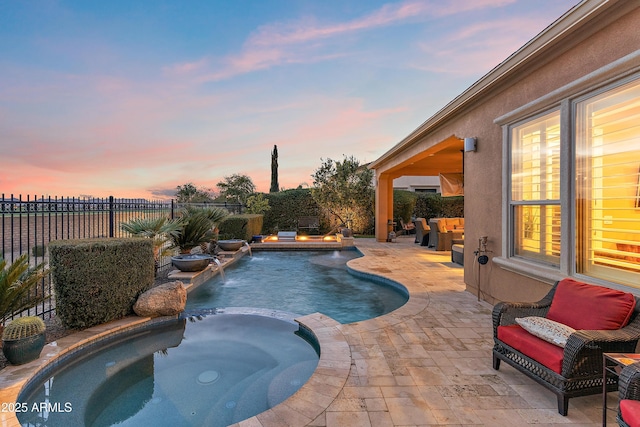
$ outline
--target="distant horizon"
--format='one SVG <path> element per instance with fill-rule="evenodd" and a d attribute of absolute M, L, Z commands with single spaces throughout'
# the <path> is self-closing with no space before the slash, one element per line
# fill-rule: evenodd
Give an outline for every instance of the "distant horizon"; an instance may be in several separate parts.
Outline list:
<path fill-rule="evenodd" d="M 105 196 L 82 195 L 74 196 L 68 196 L 59 194 L 53 195 L 47 194 L 43 195 L 25 194 L 12 194 L 0 193 L 0 201 L 31 202 L 56 202 L 67 203 L 70 201 L 77 200 L 78 202 L 97 201 L 103 201 L 112 197 L 117 201 L 156 201 L 167 202 L 176 199 L 176 195 L 170 196 L 166 196 L 166 198 L 123 197 L 120 197 L 114 194 L 112 194 Z M 222 201 L 215 201 L 215 199 L 221 197 L 218 195 L 214 195 L 214 200 L 209 202 L 193 202 L 193 204 L 218 204 L 239 205 L 239 203 Z M 281 190 L 281 191 L 294 190 L 294 189 Z"/>
<path fill-rule="evenodd" d="M 151 200 L 173 197 L 177 186 L 189 183 L 218 192 L 215 185 L 231 174 L 249 175 L 259 192 L 269 192 L 271 176 L 271 149 L 278 145 L 279 187 L 289 189 L 312 185 L 312 174 L 327 159 L 339 160 L 351 155 L 363 164 L 376 160 L 472 84 L 577 4 L 578 0 L 459 0 L 349 1 L 301 2 L 294 0 L 246 1 L 241 4 L 215 1 L 198 4 L 168 0 L 138 4 L 120 0 L 105 2 L 61 0 L 50 2 L 8 2 L 0 4 L 0 147 L 4 167 L 0 172 L 0 193 L 13 194 L 140 198 Z"/>

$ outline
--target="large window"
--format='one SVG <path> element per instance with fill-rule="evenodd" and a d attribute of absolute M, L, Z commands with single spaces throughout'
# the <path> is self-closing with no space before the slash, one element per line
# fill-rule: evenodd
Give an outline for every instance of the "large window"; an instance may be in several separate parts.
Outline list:
<path fill-rule="evenodd" d="M 511 210 L 513 229 L 513 255 L 541 261 L 555 266 L 559 266 L 560 237 L 560 112 L 556 111 L 512 128 L 511 144 Z"/>
<path fill-rule="evenodd" d="M 637 277 L 640 270 L 640 205 L 639 194 L 640 146 L 640 85 L 637 81 L 576 103 L 576 209 L 577 215 L 576 272 L 620 283 L 640 285 Z"/>
<path fill-rule="evenodd" d="M 557 271 L 562 275 L 586 276 L 606 282 L 640 287 L 640 78 L 572 98 L 565 98 L 561 108 L 513 124 L 508 127 L 509 167 L 509 228 L 508 249 L 510 258 L 527 260 Z"/>

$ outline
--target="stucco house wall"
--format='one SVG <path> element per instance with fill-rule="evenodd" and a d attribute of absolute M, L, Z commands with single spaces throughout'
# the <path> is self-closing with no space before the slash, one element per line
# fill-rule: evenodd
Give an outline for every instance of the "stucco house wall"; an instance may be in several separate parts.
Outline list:
<path fill-rule="evenodd" d="M 554 99 L 554 92 L 566 93 L 567 86 L 581 87 L 575 83 L 591 73 L 600 75 L 587 84 L 592 88 L 599 81 L 605 83 L 640 66 L 637 58 L 640 47 L 640 3 L 619 1 L 607 2 L 584 1 L 504 62 L 440 112 L 381 158 L 372 163 L 380 186 L 377 190 L 378 201 L 376 215 L 384 215 L 387 193 L 385 173 L 399 163 L 453 136 L 458 138 L 477 137 L 477 152 L 464 152 L 465 218 L 465 281 L 468 291 L 476 294 L 480 283 L 480 297 L 492 303 L 504 300 L 536 300 L 546 293 L 556 277 L 548 276 L 544 278 L 521 271 L 512 271 L 505 262 L 497 262 L 506 255 L 503 189 L 504 181 L 504 146 L 503 129 L 498 119 L 506 115 L 515 115 L 520 109 L 525 116 L 561 100 L 562 96 Z M 480 267 L 476 262 L 474 254 L 481 236 L 488 236 L 489 263 Z M 611 67 L 622 58 L 628 58 L 623 66 Z M 524 59 L 516 61 L 520 54 Z M 379 233 L 378 240 L 385 234 Z"/>

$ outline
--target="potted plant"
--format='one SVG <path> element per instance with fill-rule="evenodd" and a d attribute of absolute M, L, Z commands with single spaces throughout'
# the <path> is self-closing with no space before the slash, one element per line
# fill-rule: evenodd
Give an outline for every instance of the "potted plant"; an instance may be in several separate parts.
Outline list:
<path fill-rule="evenodd" d="M 201 208 L 187 207 L 183 211 L 179 221 L 181 227 L 178 233 L 170 235 L 173 242 L 173 247 L 179 249 L 180 255 L 172 257 L 172 264 L 180 270 L 187 272 L 191 272 L 203 270 L 213 259 L 212 255 L 204 254 L 191 254 L 192 249 L 204 245 L 208 246 L 214 240 L 217 235 L 215 231 L 218 223 L 228 215 L 227 210 L 220 208 Z"/>
<path fill-rule="evenodd" d="M 36 291 L 36 286 L 40 281 L 44 279 L 48 272 L 43 263 L 30 268 L 28 260 L 28 254 L 25 253 L 16 259 L 9 266 L 4 259 L 0 258 L 0 331 L 7 320 L 24 311 L 49 298 L 49 295 L 39 294 Z"/>
<path fill-rule="evenodd" d="M 40 355 L 45 343 L 45 336 L 46 326 L 41 318 L 34 316 L 28 316 L 14 319 L 4 330 L 2 334 L 3 348 L 3 353 L 9 362 L 14 365 L 19 365 L 27 363 L 37 359 Z"/>
<path fill-rule="evenodd" d="M 218 224 L 228 215 L 228 211 L 222 208 L 204 208 L 187 207 L 183 211 L 179 221 L 181 226 L 178 232 L 170 235 L 174 247 L 178 248 L 181 254 L 189 254 L 193 248 L 198 247 L 202 244 L 211 242 L 216 236 L 215 229 Z"/>

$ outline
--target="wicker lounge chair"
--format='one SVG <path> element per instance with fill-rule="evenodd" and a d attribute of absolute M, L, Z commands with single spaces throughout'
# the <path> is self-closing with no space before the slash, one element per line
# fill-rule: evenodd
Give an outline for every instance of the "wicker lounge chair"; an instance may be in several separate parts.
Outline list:
<path fill-rule="evenodd" d="M 604 352 L 634 352 L 640 336 L 640 305 L 635 297 L 635 307 L 631 310 L 628 323 L 619 329 L 601 330 L 588 330 L 580 329 L 570 334 L 563 350 L 551 349 L 550 351 L 560 351 L 560 366 L 555 370 L 524 354 L 524 349 L 518 350 L 502 341 L 498 336 L 498 327 L 503 326 L 516 330 L 515 319 L 529 316 L 546 317 L 549 311 L 560 282 L 557 282 L 541 301 L 530 303 L 497 303 L 493 310 L 494 345 L 493 352 L 493 366 L 497 371 L 502 360 L 555 393 L 557 397 L 558 412 L 563 415 L 567 415 L 569 398 L 601 393 L 603 380 L 602 361 Z M 608 378 L 607 390 L 612 391 L 617 390 L 618 382 L 613 378 Z M 604 292 L 619 292 L 605 288 L 592 286 Z M 561 282 L 572 282 L 584 286 L 591 286 L 567 279 Z M 533 346 L 533 352 L 539 351 L 543 344 Z M 574 302 L 575 306 L 579 310 L 580 302 Z M 567 309 L 567 316 L 571 315 Z M 630 296 L 633 302 L 634 297 Z"/>
<path fill-rule="evenodd" d="M 425 218 L 417 218 L 414 222 L 416 232 L 415 243 L 419 243 L 422 246 L 428 246 L 429 242 L 429 237 L 430 227 L 428 226 Z"/>

